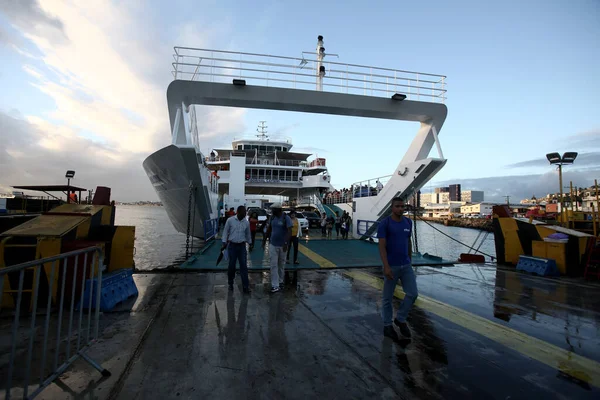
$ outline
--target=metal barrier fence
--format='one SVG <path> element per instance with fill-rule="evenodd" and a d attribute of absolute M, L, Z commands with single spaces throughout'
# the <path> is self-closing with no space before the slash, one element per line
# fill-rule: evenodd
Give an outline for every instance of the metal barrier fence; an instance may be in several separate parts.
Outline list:
<path fill-rule="evenodd" d="M 205 242 L 215 237 L 218 232 L 219 228 L 219 220 L 217 219 L 209 219 L 204 221 L 204 238 Z"/>
<path fill-rule="evenodd" d="M 105 376 L 111 376 L 109 372 L 84 353 L 98 339 L 102 280 L 103 253 L 99 247 L 90 247 L 54 256 L 23 263 L 0 269 L 0 317 L 7 312 L 7 307 L 15 307 L 10 337 L 10 354 L 8 362 L 3 358 L 0 367 L 0 376 L 5 377 L 5 398 L 9 400 L 12 396 L 30 399 L 39 394 L 78 359 L 82 358 Z M 0 353 L 7 354 L 5 333 L 3 328 L 0 332 Z M 44 321 L 37 324 L 38 312 Z M 64 334 L 63 325 L 68 325 L 66 338 Z M 64 315 L 66 305 L 69 309 L 68 315 Z M 46 366 L 53 357 L 50 368 Z M 28 311 L 23 312 L 22 308 L 28 307 Z M 38 307 L 45 305 L 45 311 Z M 90 285 L 86 285 L 88 276 Z M 84 315 L 84 307 L 87 311 Z"/>

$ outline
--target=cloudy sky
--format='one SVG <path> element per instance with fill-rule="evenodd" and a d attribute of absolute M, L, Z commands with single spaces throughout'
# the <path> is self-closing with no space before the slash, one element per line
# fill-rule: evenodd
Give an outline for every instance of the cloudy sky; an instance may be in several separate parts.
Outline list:
<path fill-rule="evenodd" d="M 597 74 L 600 57 L 600 4 L 597 0 L 565 1 L 508 1 L 491 3 L 476 1 L 379 2 L 377 7 L 363 1 L 346 1 L 343 8 L 326 1 L 268 1 L 264 2 L 224 1 L 68 1 L 0 0 L 0 193 L 10 191 L 9 185 L 63 183 L 66 169 L 77 170 L 75 184 L 89 188 L 101 185 L 113 187 L 113 198 L 124 201 L 157 199 L 141 165 L 146 156 L 171 142 L 165 94 L 170 80 L 171 56 L 174 45 L 297 56 L 314 48 L 316 35 L 324 34 L 327 50 L 340 55 L 340 61 L 448 75 L 448 118 L 439 136 L 448 162 L 428 188 L 440 183 L 459 182 L 466 188 L 486 190 L 487 200 L 501 200 L 505 194 L 517 198 L 558 190 L 557 172 L 544 161 L 546 152 L 579 151 L 576 164 L 565 169 L 565 180 L 583 187 L 600 177 L 600 81 Z M 228 145 L 234 136 L 254 132 L 259 120 L 267 120 L 270 132 L 291 135 L 297 148 L 327 158 L 334 185 L 343 187 L 359 180 L 391 174 L 416 132 L 416 125 L 353 118 L 253 110 L 203 107 L 198 108 L 203 150 Z"/>

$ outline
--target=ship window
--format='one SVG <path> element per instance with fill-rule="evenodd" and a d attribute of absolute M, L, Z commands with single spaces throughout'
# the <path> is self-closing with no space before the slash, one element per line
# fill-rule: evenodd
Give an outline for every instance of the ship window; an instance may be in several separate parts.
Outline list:
<path fill-rule="evenodd" d="M 243 149 L 243 145 L 238 145 L 237 148 L 238 150 L 242 150 Z"/>
<path fill-rule="evenodd" d="M 266 146 L 259 146 L 259 151 L 263 151 L 262 152 L 266 151 Z"/>

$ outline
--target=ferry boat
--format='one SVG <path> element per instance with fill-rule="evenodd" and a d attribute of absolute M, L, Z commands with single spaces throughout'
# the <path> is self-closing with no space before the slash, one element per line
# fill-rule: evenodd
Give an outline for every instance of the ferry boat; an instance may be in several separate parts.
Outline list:
<path fill-rule="evenodd" d="M 318 192 L 331 187 L 325 160 L 317 158 L 309 161 L 309 154 L 291 152 L 292 144 L 289 139 L 272 139 L 259 131 L 258 137 L 233 140 L 232 149 L 215 149 L 208 157 L 200 151 L 194 105 L 205 105 L 300 112 L 417 122 L 420 126 L 407 151 L 384 185 L 378 185 L 375 195 L 352 199 L 353 236 L 364 238 L 373 236 L 378 222 L 391 213 L 391 198 L 414 196 L 446 163 L 438 137 L 447 115 L 445 76 L 426 73 L 327 61 L 323 37 L 318 35 L 315 59 L 308 55 L 315 52 L 302 52 L 301 58 L 184 47 L 174 47 L 173 80 L 166 91 L 173 143 L 149 156 L 142 164 L 177 231 L 205 239 L 215 234 L 219 213 L 219 199 L 227 195 L 227 208 L 245 204 L 247 194 L 266 194 L 300 198 L 309 196 L 320 212 L 325 212 Z M 353 187 L 370 187 L 368 180 Z M 429 155 L 435 145 L 439 156 Z"/>
<path fill-rule="evenodd" d="M 183 233 L 202 238 L 208 237 L 215 232 L 219 210 L 237 209 L 238 205 L 247 205 L 247 196 L 257 195 L 293 198 L 301 202 L 308 202 L 324 212 L 321 200 L 321 193 L 331 188 L 331 178 L 328 172 L 325 158 L 314 157 L 310 154 L 292 151 L 293 144 L 291 138 L 269 137 L 265 121 L 261 121 L 256 135 L 234 138 L 230 148 L 213 149 L 207 157 L 198 148 L 196 140 L 192 140 L 192 144 L 173 144 L 154 153 L 144 161 L 143 166 L 160 198 L 175 229 Z M 190 118 L 195 119 L 195 110 L 190 108 Z M 198 137 L 195 131 L 196 124 L 192 123 L 194 136 Z"/>
<path fill-rule="evenodd" d="M 225 209 L 235 208 L 240 205 L 246 205 L 247 196 L 252 195 L 277 196 L 299 199 L 313 199 L 312 204 L 320 201 L 320 193 L 331 188 L 330 179 L 325 158 L 314 157 L 310 160 L 311 154 L 292 151 L 293 144 L 291 138 L 287 137 L 276 138 L 268 136 L 265 121 L 261 121 L 256 135 L 233 139 L 231 149 L 213 149 L 210 155 L 205 160 L 207 166 L 212 172 L 213 178 L 218 178 L 218 187 L 220 203 Z"/>

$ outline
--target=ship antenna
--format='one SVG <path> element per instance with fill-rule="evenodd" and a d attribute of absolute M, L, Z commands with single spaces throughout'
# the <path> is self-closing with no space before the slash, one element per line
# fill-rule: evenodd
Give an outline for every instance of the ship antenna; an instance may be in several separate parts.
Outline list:
<path fill-rule="evenodd" d="M 317 59 L 316 68 L 316 91 L 323 91 L 323 78 L 326 74 L 326 69 L 323 64 L 323 60 L 326 55 L 331 57 L 331 56 L 339 58 L 338 54 L 325 53 L 324 43 L 322 35 L 319 35 L 317 39 L 316 55 Z M 302 58 L 300 62 L 299 68 L 302 69 L 308 62 L 303 55 L 311 53 L 309 52 L 302 52 Z"/>
<path fill-rule="evenodd" d="M 265 125 L 266 121 L 260 121 L 257 131 L 259 134 L 255 135 L 261 140 L 268 140 L 267 129 L 268 127 Z"/>
<path fill-rule="evenodd" d="M 317 67 L 316 71 L 317 77 L 317 83 L 316 91 L 322 91 L 323 87 L 322 88 L 323 82 L 323 78 L 325 75 L 325 67 L 322 63 L 325 56 L 325 51 L 323 39 L 323 35 L 319 35 L 316 49 L 317 61 Z"/>

